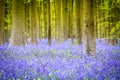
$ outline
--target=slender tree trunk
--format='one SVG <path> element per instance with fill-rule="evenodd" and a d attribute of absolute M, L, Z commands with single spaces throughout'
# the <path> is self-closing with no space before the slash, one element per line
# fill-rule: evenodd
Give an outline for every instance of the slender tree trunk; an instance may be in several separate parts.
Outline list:
<path fill-rule="evenodd" d="M 83 14 L 84 14 L 83 23 L 84 21 L 83 26 L 83 33 L 84 37 L 83 35 L 84 44 L 83 42 L 84 46 L 84 53 L 86 53 L 94 56 L 96 53 L 96 46 L 94 32 L 94 7 L 93 3 L 94 5 L 94 0 L 83 0 L 83 11 L 84 9 Z"/>
<path fill-rule="evenodd" d="M 50 47 L 51 45 L 51 17 L 50 6 L 51 8 L 50 4 L 50 0 L 48 0 L 48 43 Z"/>
<path fill-rule="evenodd" d="M 82 42 L 81 36 L 82 38 L 81 34 L 82 36 L 81 29 L 81 22 L 80 19 L 81 21 L 80 17 L 81 19 L 80 14 L 81 12 L 80 11 L 81 7 L 80 9 L 81 4 L 80 6 L 81 2 L 81 0 L 76 0 L 76 11 L 77 23 L 77 43 L 79 46 Z"/>
<path fill-rule="evenodd" d="M 67 19 L 67 0 L 63 0 L 62 2 L 63 6 L 62 5 L 63 9 L 63 23 L 64 35 L 64 40 L 66 41 L 68 39 L 67 35 L 68 37 L 68 32 Z"/>
<path fill-rule="evenodd" d="M 4 15 L 4 10 L 5 12 L 4 8 L 5 10 L 5 4 L 4 0 L 1 0 L 0 3 L 0 45 L 3 45 L 4 43 L 4 18 L 5 16 Z"/>
<path fill-rule="evenodd" d="M 74 1 L 72 0 L 70 0 L 70 36 L 72 44 L 74 44 L 74 40 L 73 27 L 73 7 Z"/>
<path fill-rule="evenodd" d="M 37 9 L 36 4 L 36 0 L 31 0 L 30 7 L 30 37 L 31 43 L 32 45 L 36 45 L 37 43 L 37 31 L 36 33 L 37 29 L 37 16 L 36 11 Z"/>
<path fill-rule="evenodd" d="M 109 18 L 109 24 L 108 35 L 108 45 L 110 45 L 110 40 L 111 34 L 110 36 L 111 27 L 111 23 L 110 25 L 111 21 L 111 16 Z M 109 11 L 109 15 L 111 15 L 111 13 Z"/>
<path fill-rule="evenodd" d="M 55 12 L 55 40 L 57 41 L 58 40 L 58 36 L 57 27 L 57 6 L 56 8 L 57 4 L 56 0 L 54 0 L 54 4 Z"/>
<path fill-rule="evenodd" d="M 25 11 L 24 4 L 24 0 L 18 0 L 20 1 L 16 0 L 12 0 L 12 25 L 11 38 L 9 46 L 16 46 L 25 45 L 25 33 L 24 35 L 25 31 Z"/>
<path fill-rule="evenodd" d="M 56 25 L 57 23 L 56 27 L 58 32 L 58 43 L 61 44 L 62 42 L 62 33 L 63 35 L 62 29 L 62 27 L 61 23 L 62 25 L 61 16 L 61 0 L 56 0 L 57 7 L 56 16 L 56 20 L 57 18 L 56 23 L 57 21 Z"/>
<path fill-rule="evenodd" d="M 66 5 L 66 29 L 67 27 L 66 32 L 66 37 L 67 39 L 70 38 L 69 35 L 69 29 L 70 23 L 69 25 L 70 17 L 69 19 L 70 15 L 69 17 L 70 13 L 69 4 L 69 0 L 67 0 Z"/>
<path fill-rule="evenodd" d="M 98 38 L 98 20 L 97 22 L 98 18 L 98 0 L 96 0 L 95 7 L 95 13 L 96 11 L 95 20 L 95 38 Z"/>
<path fill-rule="evenodd" d="M 30 28 L 29 23 L 29 9 L 30 5 L 31 4 L 27 3 L 25 5 L 25 28 L 26 32 L 25 33 L 26 43 L 29 37 L 29 26 Z"/>
<path fill-rule="evenodd" d="M 37 40 L 39 40 L 40 42 L 42 35 L 42 22 L 41 18 L 42 12 L 42 3 L 44 2 L 40 1 L 36 1 L 37 8 L 36 6 L 37 10 L 36 8 L 36 16 L 37 22 L 36 20 L 37 26 L 36 24 L 37 31 L 36 32 Z"/>
<path fill-rule="evenodd" d="M 55 34 L 56 36 L 55 29 L 55 6 L 54 1 L 51 1 L 51 18 L 52 20 L 51 21 L 52 25 L 51 23 L 52 28 L 51 26 L 52 34 L 52 39 L 55 39 Z"/>
<path fill-rule="evenodd" d="M 46 0 L 42 1 L 44 2 L 44 7 L 43 5 L 44 9 L 44 13 L 43 11 L 44 15 L 44 37 L 47 38 L 48 36 L 48 32 L 47 34 L 48 30 L 48 26 L 46 25 L 48 25 L 47 20 L 47 7 L 48 9 L 47 5 Z"/>

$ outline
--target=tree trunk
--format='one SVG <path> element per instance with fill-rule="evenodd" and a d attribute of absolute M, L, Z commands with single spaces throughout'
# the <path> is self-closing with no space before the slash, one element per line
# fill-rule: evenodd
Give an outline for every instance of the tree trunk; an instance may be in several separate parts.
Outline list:
<path fill-rule="evenodd" d="M 80 17 L 81 19 L 80 14 L 81 12 L 80 11 L 81 7 L 80 9 L 81 4 L 80 6 L 81 3 L 80 0 L 76 0 L 76 11 L 77 23 L 77 43 L 79 46 L 82 42 L 82 38 L 80 37 L 82 37 L 81 28 L 81 20 Z"/>
<path fill-rule="evenodd" d="M 50 47 L 51 45 L 51 15 L 50 12 L 51 14 L 50 9 L 50 0 L 48 0 L 48 43 Z"/>
<path fill-rule="evenodd" d="M 37 23 L 36 28 L 36 33 L 37 41 L 39 44 L 42 37 L 42 19 L 41 21 L 42 9 L 43 1 L 36 1 L 37 8 L 36 6 L 37 10 L 36 8 L 36 25 Z"/>
<path fill-rule="evenodd" d="M 95 38 L 98 38 L 98 20 L 97 22 L 98 18 L 98 0 L 96 0 L 95 7 L 95 14 L 96 12 L 95 17 Z"/>
<path fill-rule="evenodd" d="M 58 40 L 58 36 L 57 27 L 57 6 L 56 8 L 57 4 L 57 2 L 58 1 L 54 0 L 54 4 L 55 14 L 55 40 L 57 41 Z"/>
<path fill-rule="evenodd" d="M 18 0 L 20 1 L 16 0 L 12 0 L 12 25 L 11 38 L 9 46 L 16 46 L 25 45 L 25 33 L 24 35 L 25 31 L 24 32 L 25 29 L 25 14 L 24 10 L 25 12 L 24 8 L 25 10 L 24 5 L 24 0 Z"/>
<path fill-rule="evenodd" d="M 84 16 L 83 21 L 84 22 L 83 25 L 83 36 L 84 44 L 83 42 L 84 46 L 84 53 L 89 54 L 94 56 L 96 53 L 96 46 L 94 32 L 94 1 L 92 0 L 83 0 L 83 12 Z"/>
<path fill-rule="evenodd" d="M 74 44 L 74 40 L 73 27 L 73 4 L 74 4 L 73 0 L 70 0 L 70 6 L 69 4 L 70 8 L 69 6 L 70 10 L 70 33 L 71 43 Z"/>
<path fill-rule="evenodd" d="M 63 31 L 62 33 L 63 29 L 62 31 L 63 27 L 61 24 L 62 24 L 61 17 L 61 0 L 56 0 L 56 5 L 57 3 L 56 7 L 57 5 L 56 18 L 56 25 L 57 23 L 56 27 L 58 32 L 58 43 L 61 44 L 62 42 L 62 37 Z"/>
<path fill-rule="evenodd" d="M 68 32 L 67 19 L 67 0 L 63 0 L 62 2 L 63 14 L 63 23 L 64 35 L 64 40 L 67 41 L 68 37 Z"/>
<path fill-rule="evenodd" d="M 37 31 L 36 33 L 37 29 L 37 16 L 36 11 L 37 9 L 36 4 L 36 0 L 31 0 L 30 7 L 30 40 L 32 45 L 36 45 L 37 43 Z"/>
<path fill-rule="evenodd" d="M 43 5 L 44 9 L 44 13 L 43 11 L 44 15 L 44 38 L 47 38 L 48 36 L 48 28 L 47 24 L 48 26 L 47 19 L 47 5 L 46 0 L 43 1 L 44 5 L 43 3 L 44 7 Z"/>
<path fill-rule="evenodd" d="M 4 43 L 4 12 L 5 4 L 4 0 L 1 0 L 0 3 L 0 45 L 3 45 Z"/>
<path fill-rule="evenodd" d="M 25 3 L 25 28 L 26 32 L 25 33 L 26 43 L 29 37 L 29 26 L 30 28 L 29 23 L 29 10 L 30 4 L 29 3 Z"/>

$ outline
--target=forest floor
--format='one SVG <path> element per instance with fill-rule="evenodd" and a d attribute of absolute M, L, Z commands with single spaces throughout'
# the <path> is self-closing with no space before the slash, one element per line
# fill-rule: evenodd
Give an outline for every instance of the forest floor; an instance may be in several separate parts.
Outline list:
<path fill-rule="evenodd" d="M 70 41 L 70 40 L 60 45 L 57 45 L 55 41 L 52 42 L 54 43 L 50 46 L 47 45 L 47 40 L 42 40 L 38 45 L 34 46 L 29 45 L 21 47 L 9 47 L 6 45 L 0 46 L 0 80 L 120 80 L 120 47 L 119 45 L 113 46 L 109 46 L 104 43 L 104 41 L 100 43 L 97 41 L 97 53 L 95 57 L 93 57 L 88 54 L 83 54 L 83 46 L 72 45 Z"/>

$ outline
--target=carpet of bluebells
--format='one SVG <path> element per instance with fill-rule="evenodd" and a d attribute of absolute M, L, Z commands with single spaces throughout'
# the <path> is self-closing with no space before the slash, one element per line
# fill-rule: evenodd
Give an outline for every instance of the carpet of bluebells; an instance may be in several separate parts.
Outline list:
<path fill-rule="evenodd" d="M 8 44 L 0 46 L 0 80 L 120 80 L 120 41 L 119 39 L 119 44 L 115 46 L 110 46 L 106 45 L 105 41 L 103 40 L 100 44 L 98 40 L 96 40 L 97 46 L 97 55 L 94 57 L 93 57 L 88 54 L 83 54 L 83 46 L 81 45 L 79 46 L 75 44 L 73 45 L 70 40 L 67 41 L 62 43 L 61 45 L 57 45 L 57 43 L 54 39 L 52 42 L 52 45 L 50 46 L 47 45 L 47 40 L 40 40 L 42 41 L 35 46 L 28 45 L 20 47 L 8 47 Z"/>

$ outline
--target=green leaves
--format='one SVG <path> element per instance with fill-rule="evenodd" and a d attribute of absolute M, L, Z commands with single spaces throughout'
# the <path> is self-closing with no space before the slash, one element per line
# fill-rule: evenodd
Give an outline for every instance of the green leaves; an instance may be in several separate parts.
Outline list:
<path fill-rule="evenodd" d="M 64 54 L 66 57 L 72 57 L 71 51 L 69 51 Z"/>
<path fill-rule="evenodd" d="M 0 77 L 2 77 L 2 73 L 0 73 Z"/>
<path fill-rule="evenodd" d="M 86 68 L 91 68 L 90 64 L 86 64 Z"/>
<path fill-rule="evenodd" d="M 41 1 L 45 1 L 43 0 L 35 0 L 40 2 Z"/>
<path fill-rule="evenodd" d="M 55 76 L 55 75 L 51 73 L 49 74 L 50 80 L 61 80 Z"/>
<path fill-rule="evenodd" d="M 40 78 L 40 80 L 45 80 L 45 79 L 44 75 L 41 75 Z"/>
<path fill-rule="evenodd" d="M 31 0 L 24 0 L 24 3 L 30 3 Z"/>
<path fill-rule="evenodd" d="M 93 78 L 88 78 L 86 77 L 82 80 L 96 80 Z"/>
<path fill-rule="evenodd" d="M 113 27 L 110 33 L 111 34 L 113 34 L 115 30 L 115 28 Z"/>

